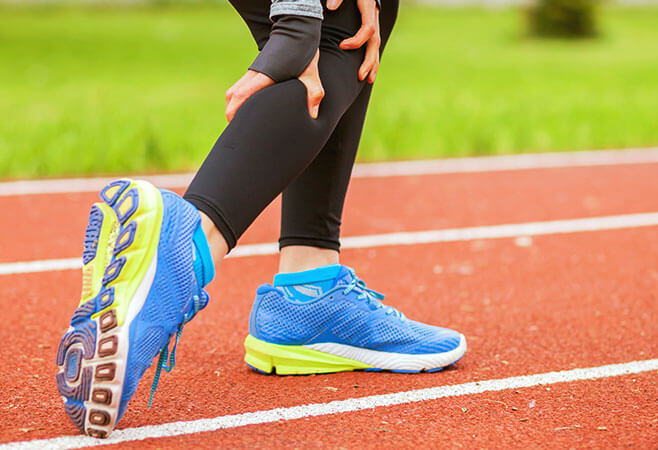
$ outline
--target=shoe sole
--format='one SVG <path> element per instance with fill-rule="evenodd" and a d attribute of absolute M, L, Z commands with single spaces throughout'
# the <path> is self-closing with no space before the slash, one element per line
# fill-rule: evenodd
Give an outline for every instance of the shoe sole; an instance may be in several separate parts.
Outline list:
<path fill-rule="evenodd" d="M 456 348 L 450 351 L 441 353 L 416 355 L 375 351 L 341 344 L 330 343 L 316 344 L 305 346 L 295 346 L 281 345 L 269 343 L 248 335 L 244 344 L 246 352 L 245 361 L 252 368 L 262 373 L 269 374 L 275 373 L 279 375 L 297 375 L 321 373 L 330 373 L 359 370 L 372 371 L 385 371 L 405 373 L 435 372 L 455 363 L 464 356 L 467 346 L 465 337 L 460 334 L 460 343 Z"/>
<path fill-rule="evenodd" d="M 60 342 L 56 362 L 59 369 L 56 379 L 58 390 L 63 399 L 66 413 L 81 432 L 94 437 L 104 438 L 109 436 L 116 424 L 121 399 L 129 349 L 129 336 L 130 324 L 143 306 L 155 274 L 158 243 L 162 218 L 162 201 L 157 189 L 148 183 L 124 179 L 110 183 L 100 193 L 103 203 L 97 203 L 92 206 L 85 234 L 83 257 L 83 284 L 80 304 L 73 315 L 69 329 Z"/>

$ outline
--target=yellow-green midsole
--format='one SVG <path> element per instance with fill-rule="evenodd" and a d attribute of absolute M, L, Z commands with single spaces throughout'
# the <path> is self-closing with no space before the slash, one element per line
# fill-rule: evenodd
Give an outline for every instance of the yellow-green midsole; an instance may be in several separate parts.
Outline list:
<path fill-rule="evenodd" d="M 291 346 L 268 343 L 248 335 L 244 343 L 246 352 L 245 363 L 261 371 L 268 373 L 275 371 L 279 375 L 296 374 L 329 373 L 373 368 L 370 365 L 354 360 L 322 352 L 302 346 Z"/>
<path fill-rule="evenodd" d="M 104 272 L 106 267 L 110 263 L 109 258 L 114 248 L 114 241 L 118 232 L 119 224 L 115 214 L 111 207 L 105 203 L 100 202 L 93 205 L 100 209 L 103 215 L 101 227 L 98 238 L 96 253 L 93 259 L 83 266 L 83 284 L 80 303 L 80 306 L 99 293 Z"/>
<path fill-rule="evenodd" d="M 115 295 L 113 304 L 91 316 L 94 320 L 109 308 L 116 309 L 118 326 L 123 326 L 130 302 L 143 279 L 155 255 L 158 247 L 163 211 L 162 199 L 158 190 L 152 184 L 142 181 L 131 181 L 131 184 L 117 201 L 117 203 L 123 199 L 131 189 L 136 188 L 138 192 L 138 207 L 125 224 L 135 221 L 137 226 L 134 240 L 129 247 L 121 252 L 119 256 L 125 257 L 126 261 L 120 273 L 109 285 L 114 287 Z M 113 209 L 108 220 L 116 220 Z M 114 246 L 114 242 L 102 245 L 104 249 L 109 245 Z M 103 270 L 107 267 L 105 263 Z M 100 273 L 101 278 L 104 273 Z M 96 279 L 93 284 L 97 284 Z"/>

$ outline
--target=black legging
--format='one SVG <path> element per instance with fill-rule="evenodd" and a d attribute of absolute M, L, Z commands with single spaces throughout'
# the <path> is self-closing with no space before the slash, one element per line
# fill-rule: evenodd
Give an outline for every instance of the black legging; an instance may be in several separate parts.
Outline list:
<path fill-rule="evenodd" d="M 365 48 L 345 52 L 339 48 L 340 41 L 355 34 L 362 22 L 355 0 L 344 0 L 339 9 L 333 12 L 325 8 L 320 47 L 319 71 L 325 94 L 316 120 L 311 119 L 308 112 L 305 86 L 297 79 L 277 83 L 256 93 L 243 104 L 217 141 L 193 180 L 184 197 L 211 218 L 232 249 L 253 220 L 283 191 L 280 246 L 303 245 L 338 250 L 343 205 L 362 130 L 372 86 L 357 79 L 357 72 L 363 60 Z M 248 25 L 260 50 L 267 41 L 271 27 L 269 19 L 270 0 L 232 0 L 232 4 Z M 382 50 L 393 28 L 398 8 L 398 0 L 383 0 L 380 16 Z"/>

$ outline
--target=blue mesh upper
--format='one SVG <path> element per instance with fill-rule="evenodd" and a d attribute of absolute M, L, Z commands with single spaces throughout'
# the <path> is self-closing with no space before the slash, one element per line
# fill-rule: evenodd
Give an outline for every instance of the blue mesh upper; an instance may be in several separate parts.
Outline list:
<path fill-rule="evenodd" d="M 124 387 L 117 421 L 121 418 L 145 371 L 152 363 L 154 358 L 167 343 L 170 336 L 175 333 L 183 322 L 185 314 L 191 312 L 193 295 L 199 295 L 202 308 L 207 304 L 208 297 L 197 282 L 193 266 L 193 253 L 192 236 L 200 221 L 199 213 L 194 207 L 177 195 L 161 189 L 163 205 L 163 216 L 157 256 L 157 270 L 149 293 L 142 309 L 130 325 L 130 347 L 124 381 Z"/>
<path fill-rule="evenodd" d="M 338 277 L 336 286 L 326 294 L 313 301 L 297 302 L 287 297 L 283 291 L 266 284 L 259 288 L 250 318 L 250 333 L 256 338 L 272 343 L 284 345 L 300 345 L 320 343 L 337 343 L 386 352 L 413 354 L 442 353 L 457 348 L 460 342 L 460 334 L 455 331 L 428 325 L 407 319 L 395 311 L 382 306 L 378 301 L 368 301 L 364 296 L 365 289 L 357 287 L 345 294 L 346 287 L 352 282 L 354 276 L 350 269 L 346 268 Z"/>

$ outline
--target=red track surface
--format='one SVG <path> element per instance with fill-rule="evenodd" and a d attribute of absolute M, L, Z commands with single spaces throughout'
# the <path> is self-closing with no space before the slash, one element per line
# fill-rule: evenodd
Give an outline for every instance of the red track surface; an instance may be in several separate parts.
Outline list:
<path fill-rule="evenodd" d="M 612 167 L 574 168 L 485 173 L 361 179 L 353 180 L 345 210 L 343 234 L 347 236 L 380 233 L 564 219 L 627 213 L 638 213 L 658 210 L 658 164 Z M 91 202 L 99 201 L 96 193 L 82 194 L 0 197 L 0 226 L 2 230 L 12 229 L 12 233 L 3 233 L 0 237 L 0 262 L 71 257 L 77 257 L 81 251 L 80 236 L 84 231 Z M 278 202 L 264 212 L 241 239 L 240 243 L 273 242 L 278 236 Z M 34 230 L 39 230 L 39 240 L 34 240 Z"/>
<path fill-rule="evenodd" d="M 242 361 L 248 314 L 256 286 L 271 279 L 277 265 L 274 255 L 227 260 L 210 288 L 212 303 L 186 329 L 178 349 L 178 368 L 161 380 L 152 411 L 146 408 L 152 371 L 148 372 L 120 426 L 124 428 L 203 418 L 451 384 L 658 358 L 658 227 L 536 237 L 530 247 L 517 247 L 512 239 L 351 250 L 343 251 L 343 262 L 356 268 L 371 287 L 387 293 L 387 302 L 415 318 L 461 330 L 468 338 L 470 348 L 464 360 L 443 373 L 414 375 L 358 373 L 297 377 L 266 377 L 247 370 Z M 611 446 L 658 447 L 658 373 L 644 374 L 507 391 L 480 394 L 364 411 L 135 443 L 128 446 L 186 447 L 253 446 L 452 446 L 476 447 Z M 658 211 L 658 165 L 628 166 L 354 180 L 346 213 L 344 235 L 356 235 Z M 77 270 L 31 274 L 0 276 L 4 322 L 0 359 L 6 363 L 0 374 L 0 442 L 77 434 L 63 411 L 54 381 L 54 359 L 58 342 L 77 303 L 80 275 Z M 0 262 L 69 257 L 77 255 L 92 194 L 2 197 L 0 227 L 18 234 L 1 233 Z M 276 240 L 277 214 L 272 208 L 249 231 L 244 242 L 266 242 Z"/>
<path fill-rule="evenodd" d="M 547 447 L 568 448 L 580 447 L 593 448 L 630 447 L 650 449 L 656 447 L 656 409 L 646 409 L 647 397 L 657 399 L 656 374 L 640 374 L 611 380 L 588 381 L 571 384 L 529 388 L 455 399 L 443 399 L 431 402 L 318 418 L 314 418 L 205 433 L 193 436 L 146 440 L 109 448 L 171 448 L 182 447 L 205 448 L 227 447 L 302 448 L 315 447 L 346 448 L 358 445 L 368 448 L 450 448 L 454 447 L 473 448 L 543 448 Z"/>

